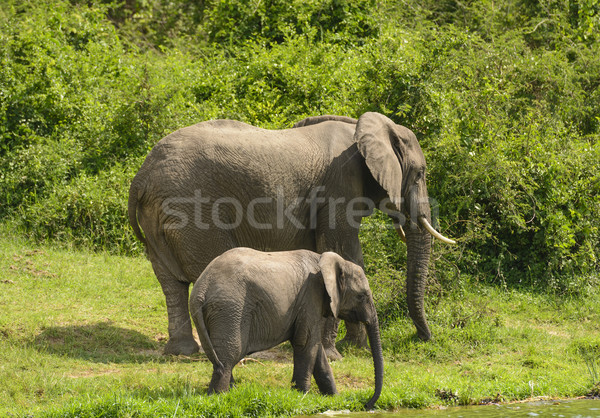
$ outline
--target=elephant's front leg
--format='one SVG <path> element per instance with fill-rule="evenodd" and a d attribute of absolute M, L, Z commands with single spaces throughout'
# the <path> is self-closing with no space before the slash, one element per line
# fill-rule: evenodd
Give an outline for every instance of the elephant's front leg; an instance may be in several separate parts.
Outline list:
<path fill-rule="evenodd" d="M 320 345 L 318 349 L 317 356 L 314 368 L 313 375 L 321 393 L 328 395 L 333 395 L 337 393 L 335 382 L 332 370 L 327 358 L 324 348 Z"/>
<path fill-rule="evenodd" d="M 305 393 L 310 390 L 311 382 L 311 378 L 315 365 L 315 363 L 320 345 L 315 342 L 315 343 L 301 347 L 297 345 L 293 345 L 294 351 L 294 356 L 293 354 L 294 364 L 292 382 L 292 387 Z"/>
<path fill-rule="evenodd" d="M 362 251 L 360 242 L 358 236 L 358 227 L 360 223 L 360 219 L 347 219 L 345 210 L 334 215 L 324 211 L 319 213 L 317 239 L 317 252 L 322 253 L 328 251 L 334 251 L 345 259 L 353 262 L 364 268 Z M 324 329 L 322 343 L 328 358 L 332 360 L 337 360 L 343 358 L 337 350 L 335 346 L 339 321 L 332 318 L 327 321 Z M 365 327 L 359 323 L 353 323 L 346 321 L 346 335 L 342 341 L 358 347 L 368 348 L 368 340 Z M 329 228 L 333 221 L 336 229 Z"/>
<path fill-rule="evenodd" d="M 341 344 L 348 343 L 361 348 L 369 348 L 367 335 L 365 326 L 359 322 L 353 322 L 345 321 L 346 333 L 345 337 L 341 340 Z"/>
<path fill-rule="evenodd" d="M 325 323 L 323 328 L 322 339 L 322 345 L 328 358 L 332 360 L 339 360 L 343 357 L 341 355 L 337 350 L 335 345 L 339 324 L 339 320 L 332 316 L 325 319 Z"/>

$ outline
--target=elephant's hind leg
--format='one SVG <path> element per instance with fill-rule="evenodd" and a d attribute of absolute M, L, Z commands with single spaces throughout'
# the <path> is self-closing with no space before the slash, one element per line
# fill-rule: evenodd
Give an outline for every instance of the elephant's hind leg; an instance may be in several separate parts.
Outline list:
<path fill-rule="evenodd" d="M 156 256 L 150 253 L 153 268 L 161 286 L 166 299 L 168 318 L 168 322 L 169 340 L 166 345 L 164 351 L 165 354 L 179 355 L 190 355 L 199 351 L 199 346 L 193 336 L 191 322 L 188 305 L 189 289 L 189 283 L 179 281 L 177 278 L 166 269 Z"/>
<path fill-rule="evenodd" d="M 165 354 L 182 355 L 190 355 L 199 351 L 199 346 L 192 334 L 191 320 L 189 314 L 188 304 L 189 284 L 176 281 L 169 284 L 167 289 L 163 285 L 167 305 L 169 324 L 169 340 L 165 348 Z"/>
<path fill-rule="evenodd" d="M 232 367 L 227 365 L 222 367 L 218 366 L 213 366 L 213 372 L 210 384 L 209 383 L 208 394 L 226 392 L 229 390 L 233 381 L 232 372 Z"/>
<path fill-rule="evenodd" d="M 234 386 L 235 382 L 232 372 L 233 369 L 244 356 L 243 346 L 241 338 L 240 313 L 239 309 L 232 305 L 223 305 L 219 303 L 215 305 L 208 304 L 205 319 L 210 331 L 210 336 L 214 351 L 220 362 L 218 366 L 213 365 L 213 373 L 208 393 L 219 392 L 225 392 Z"/>

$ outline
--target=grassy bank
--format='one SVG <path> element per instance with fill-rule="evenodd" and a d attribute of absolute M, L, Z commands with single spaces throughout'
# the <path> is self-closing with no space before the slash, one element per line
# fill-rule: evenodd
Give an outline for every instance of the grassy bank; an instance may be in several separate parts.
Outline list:
<path fill-rule="evenodd" d="M 71 416 L 160 416 L 212 415 L 253 416 L 315 413 L 329 409 L 359 410 L 373 391 L 372 361 L 368 352 L 343 347 L 344 359 L 332 364 L 340 395 L 326 398 L 313 391 L 305 396 L 289 389 L 292 368 L 290 348 L 285 345 L 235 368 L 238 386 L 227 395 L 205 396 L 212 367 L 203 354 L 187 358 L 164 357 L 160 354 L 168 333 L 164 299 L 148 261 L 141 257 L 125 257 L 35 245 L 4 233 L 0 243 L 0 306 L 0 415 Z M 600 298 L 593 291 L 573 299 L 528 291 L 508 290 L 463 279 L 470 284 L 445 295 L 433 290 L 426 302 L 435 339 L 425 344 L 415 339 L 414 330 L 407 317 L 381 315 L 385 361 L 385 386 L 377 408 L 387 409 L 516 400 L 533 396 L 570 397 L 588 394 L 600 379 Z M 384 284 L 374 285 L 377 300 L 384 299 Z"/>

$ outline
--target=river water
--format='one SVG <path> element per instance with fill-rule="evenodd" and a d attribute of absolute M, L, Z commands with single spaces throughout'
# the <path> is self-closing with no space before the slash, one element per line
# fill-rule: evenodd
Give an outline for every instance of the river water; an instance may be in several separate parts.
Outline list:
<path fill-rule="evenodd" d="M 340 411 L 329 411 L 320 415 L 326 417 L 368 418 L 425 417 L 450 417 L 454 418 L 465 417 L 489 418 L 496 417 L 539 417 L 600 418 L 600 400 L 565 400 L 563 401 L 543 401 L 511 404 L 462 407 L 450 407 L 443 409 L 428 410 L 424 409 L 408 409 L 387 413 L 351 413 Z"/>

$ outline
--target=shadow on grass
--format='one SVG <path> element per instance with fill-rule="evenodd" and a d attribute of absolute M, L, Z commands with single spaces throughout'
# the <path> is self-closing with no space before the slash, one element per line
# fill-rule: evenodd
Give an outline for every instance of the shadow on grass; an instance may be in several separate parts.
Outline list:
<path fill-rule="evenodd" d="M 111 321 L 109 321 L 86 325 L 76 325 L 60 327 L 50 327 L 43 330 L 33 341 L 34 348 L 42 352 L 103 363 L 119 363 L 151 361 L 168 362 L 176 358 L 162 355 L 162 344 L 136 331 L 112 325 Z M 182 362 L 182 357 L 177 359 Z"/>

